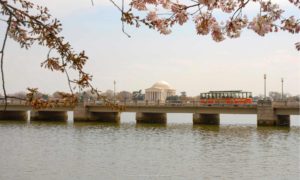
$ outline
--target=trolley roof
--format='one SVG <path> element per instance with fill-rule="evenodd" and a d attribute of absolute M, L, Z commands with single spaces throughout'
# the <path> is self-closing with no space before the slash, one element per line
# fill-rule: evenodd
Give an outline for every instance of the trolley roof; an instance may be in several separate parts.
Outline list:
<path fill-rule="evenodd" d="M 244 91 L 240 90 L 225 90 L 221 91 L 210 91 L 206 93 L 251 93 L 249 92 Z"/>

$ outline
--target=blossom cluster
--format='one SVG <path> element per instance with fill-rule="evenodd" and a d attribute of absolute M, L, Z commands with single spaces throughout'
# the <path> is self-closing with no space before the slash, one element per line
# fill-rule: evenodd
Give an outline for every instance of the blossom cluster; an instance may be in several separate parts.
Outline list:
<path fill-rule="evenodd" d="M 132 16 L 132 19 L 128 22 L 132 23 L 136 17 L 136 23 L 140 22 L 145 24 L 151 28 L 154 28 L 162 34 L 170 34 L 173 26 L 177 24 L 182 25 L 186 23 L 191 18 L 195 24 L 195 28 L 198 35 L 206 35 L 210 34 L 215 41 L 219 42 L 225 39 L 226 37 L 231 38 L 236 38 L 240 37 L 242 30 L 246 28 L 252 30 L 260 36 L 264 36 L 271 32 L 276 32 L 280 30 L 286 31 L 292 33 L 299 33 L 300 23 L 299 15 L 291 16 L 287 18 L 283 17 L 284 11 L 278 4 L 276 4 L 269 0 L 259 0 L 261 1 L 253 0 L 194 0 L 190 2 L 182 1 L 184 2 L 167 0 L 131 0 L 130 5 L 131 7 L 129 11 L 134 14 L 134 10 L 146 12 L 145 18 L 137 16 Z M 257 4 L 259 8 L 256 16 L 249 19 L 243 10 L 243 9 L 250 4 Z M 220 12 L 224 13 L 224 17 L 228 17 L 228 19 L 224 21 L 218 21 Z M 291 3 L 300 8 L 300 0 L 289 0 Z"/>

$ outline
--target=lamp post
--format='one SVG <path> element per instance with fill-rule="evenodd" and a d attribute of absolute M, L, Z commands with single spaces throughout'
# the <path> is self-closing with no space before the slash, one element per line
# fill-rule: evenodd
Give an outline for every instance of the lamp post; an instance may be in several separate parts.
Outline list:
<path fill-rule="evenodd" d="M 115 98 L 116 85 L 116 81 L 114 80 L 113 84 L 114 82 L 114 95 L 113 100 L 114 98 L 114 104 L 116 99 Z"/>
<path fill-rule="evenodd" d="M 266 78 L 267 78 L 266 74 L 264 74 L 264 100 L 266 100 Z"/>
<path fill-rule="evenodd" d="M 284 99 L 283 96 L 283 86 L 284 80 L 285 79 L 281 78 L 281 82 L 282 86 L 281 88 L 282 92 L 281 90 L 281 95 L 282 101 Z"/>

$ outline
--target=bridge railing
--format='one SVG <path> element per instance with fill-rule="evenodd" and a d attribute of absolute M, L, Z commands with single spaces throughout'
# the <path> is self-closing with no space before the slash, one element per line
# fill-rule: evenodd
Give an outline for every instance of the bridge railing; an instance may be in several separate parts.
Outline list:
<path fill-rule="evenodd" d="M 121 106 L 138 106 L 157 107 L 159 106 L 164 107 L 211 107 L 209 106 L 218 107 L 256 107 L 256 103 L 250 104 L 226 104 L 222 103 L 208 104 L 203 104 L 198 101 L 179 102 L 158 102 L 160 101 L 154 102 L 149 102 L 143 101 L 135 102 L 129 101 L 131 102 L 117 102 L 115 103 Z M 105 104 L 99 101 L 89 101 L 84 103 L 86 105 L 94 106 L 97 105 L 103 105 Z"/>
<path fill-rule="evenodd" d="M 272 102 L 272 106 L 276 108 L 277 107 L 292 107 L 299 108 L 300 106 L 300 102 L 298 101 L 286 101 L 283 100 L 279 101 L 274 101 Z"/>
<path fill-rule="evenodd" d="M 7 101 L 7 105 L 26 105 L 26 101 L 22 100 L 12 99 L 8 99 Z M 0 105 L 5 105 L 5 100 L 0 100 Z"/>
<path fill-rule="evenodd" d="M 74 106 L 75 105 L 70 105 L 70 103 L 68 102 L 61 101 L 58 101 L 50 103 L 49 102 L 48 107 L 46 103 L 47 108 L 59 108 L 63 107 L 68 108 L 73 108 Z M 7 105 L 18 105 L 31 106 L 28 102 L 28 101 L 13 99 L 14 100 L 8 99 L 7 101 Z M 3 106 L 5 105 L 5 101 L 4 100 L 0 100 L 0 105 Z"/>

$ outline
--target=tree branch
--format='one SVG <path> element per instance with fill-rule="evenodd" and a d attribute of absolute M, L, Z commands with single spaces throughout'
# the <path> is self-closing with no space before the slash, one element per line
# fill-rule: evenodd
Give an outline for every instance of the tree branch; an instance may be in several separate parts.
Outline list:
<path fill-rule="evenodd" d="M 122 21 L 122 32 L 126 35 L 127 35 L 128 38 L 132 37 L 126 32 L 125 33 L 125 28 L 124 21 Z M 121 12 L 123 17 L 124 7 L 124 0 L 122 0 L 122 11 Z"/>
<path fill-rule="evenodd" d="M 242 10 L 242 8 L 244 8 L 250 1 L 251 0 L 247 0 L 244 4 L 244 1 L 242 1 L 242 3 L 240 7 L 235 11 L 231 18 L 232 21 L 234 17 L 237 12 Z"/>
<path fill-rule="evenodd" d="M 6 111 L 7 105 L 7 97 L 5 85 L 4 71 L 3 66 L 4 56 L 4 52 L 6 44 L 9 31 L 10 30 L 11 22 L 12 15 L 10 13 L 9 18 L 7 22 L 8 23 L 6 31 L 4 38 L 2 47 L 1 52 L 1 67 L 2 83 L 2 87 L 4 95 L 5 103 L 4 111 L 5 109 Z"/>

